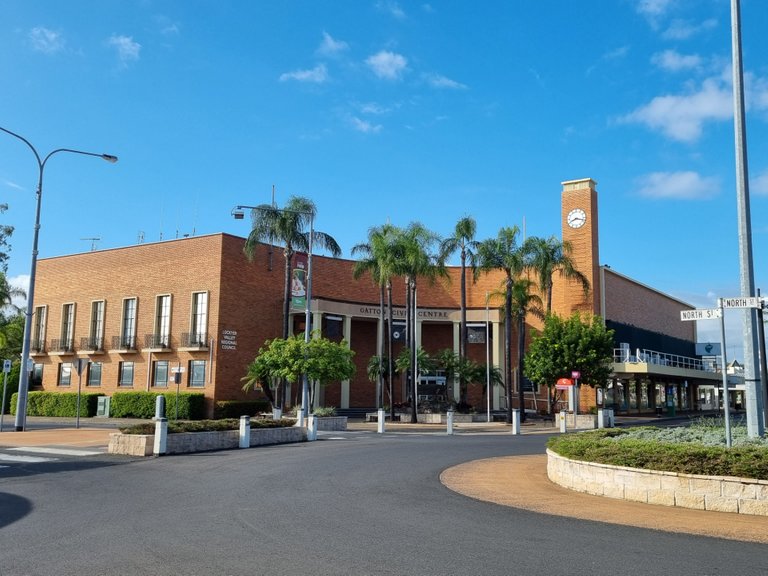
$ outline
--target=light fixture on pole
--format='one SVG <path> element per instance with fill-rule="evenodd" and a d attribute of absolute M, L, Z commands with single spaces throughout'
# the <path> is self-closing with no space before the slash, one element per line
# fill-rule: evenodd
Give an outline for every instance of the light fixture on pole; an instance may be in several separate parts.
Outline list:
<path fill-rule="evenodd" d="M 31 370 L 30 353 L 32 318 L 34 309 L 33 305 L 35 288 L 41 209 L 41 205 L 44 169 L 47 162 L 53 155 L 62 152 L 97 157 L 111 163 L 119 161 L 116 155 L 94 153 L 66 148 L 59 148 L 49 152 L 43 159 L 35 148 L 26 138 L 0 126 L 0 130 L 24 142 L 34 153 L 38 166 L 38 182 L 36 194 L 36 208 L 31 265 L 26 309 L 21 360 L 21 365 L 15 423 L 15 431 L 24 431 L 26 420 L 27 402 L 29 383 L 29 374 Z"/>
<path fill-rule="evenodd" d="M 310 230 L 309 235 L 307 261 L 307 275 L 305 317 L 305 343 L 309 343 L 311 336 L 311 312 L 312 290 L 312 262 L 314 238 L 314 220 L 315 214 L 311 211 L 300 211 L 263 206 L 238 205 L 230 211 L 234 219 L 239 220 L 244 219 L 246 209 L 251 210 L 263 211 L 272 210 L 276 212 L 292 213 L 309 217 Z M 308 376 L 305 371 L 302 382 L 302 405 L 299 425 L 303 424 L 308 415 L 309 403 L 309 387 Z"/>

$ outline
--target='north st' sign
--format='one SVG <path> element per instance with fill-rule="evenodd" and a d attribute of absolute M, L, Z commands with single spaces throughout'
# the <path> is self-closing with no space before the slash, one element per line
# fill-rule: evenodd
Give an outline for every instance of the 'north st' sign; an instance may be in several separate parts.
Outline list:
<path fill-rule="evenodd" d="M 761 298 L 757 297 L 736 297 L 734 298 L 722 298 L 721 300 L 723 308 L 761 308 Z"/>
<path fill-rule="evenodd" d="M 683 321 L 708 320 L 721 318 L 721 309 L 718 308 L 714 309 L 705 309 L 683 310 L 680 313 L 682 322 Z"/>

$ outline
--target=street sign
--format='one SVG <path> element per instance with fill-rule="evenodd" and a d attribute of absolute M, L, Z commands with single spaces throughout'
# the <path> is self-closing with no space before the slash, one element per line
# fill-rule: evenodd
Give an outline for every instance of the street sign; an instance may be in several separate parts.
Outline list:
<path fill-rule="evenodd" d="M 3 362 L 3 371 L 4 373 L 8 373 L 11 371 L 12 361 L 7 359 L 6 358 Z"/>
<path fill-rule="evenodd" d="M 579 371 L 572 371 L 571 376 L 571 378 L 575 379 L 579 379 L 580 377 L 581 376 Z"/>
<path fill-rule="evenodd" d="M 172 366 L 171 371 L 172 374 L 183 373 L 185 372 L 185 368 L 183 367 L 173 367 Z"/>
<path fill-rule="evenodd" d="M 686 321 L 705 320 L 721 318 L 721 311 L 718 307 L 714 309 L 704 309 L 684 310 L 680 311 L 681 321 Z"/>
<path fill-rule="evenodd" d="M 721 300 L 723 308 L 760 308 L 761 304 L 760 302 L 761 298 L 757 297 L 736 297 L 734 298 L 722 298 Z"/>
<path fill-rule="evenodd" d="M 565 390 L 569 389 L 573 386 L 573 382 L 571 379 L 565 378 L 561 378 L 557 380 L 556 385 L 556 389 L 559 390 Z"/>

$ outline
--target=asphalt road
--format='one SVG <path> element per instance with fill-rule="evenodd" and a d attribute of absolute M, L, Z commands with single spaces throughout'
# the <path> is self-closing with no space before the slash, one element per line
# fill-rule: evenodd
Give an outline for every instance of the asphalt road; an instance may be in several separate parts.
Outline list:
<path fill-rule="evenodd" d="M 0 576 L 65 575 L 379 575 L 623 575 L 674 574 L 678 576 L 766 574 L 766 546 L 548 516 L 470 499 L 450 491 L 439 483 L 439 473 L 449 466 L 475 459 L 502 455 L 542 453 L 545 436 L 400 434 L 347 432 L 323 435 L 319 442 L 153 459 L 133 459 L 106 455 L 9 466 L 0 471 Z"/>

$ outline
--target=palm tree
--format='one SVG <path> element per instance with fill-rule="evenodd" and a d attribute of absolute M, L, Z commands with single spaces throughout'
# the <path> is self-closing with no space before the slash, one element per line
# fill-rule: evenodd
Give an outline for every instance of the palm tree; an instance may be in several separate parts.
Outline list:
<path fill-rule="evenodd" d="M 505 302 L 504 306 L 505 326 L 505 334 L 504 377 L 506 387 L 507 405 L 507 422 L 512 424 L 512 393 L 511 386 L 512 376 L 511 371 L 510 350 L 512 337 L 511 333 L 513 288 L 515 280 L 520 275 L 524 268 L 524 260 L 523 253 L 517 242 L 517 236 L 520 229 L 516 226 L 502 228 L 499 232 L 497 238 L 489 239 L 481 242 L 478 251 L 479 269 L 486 273 L 495 270 L 502 270 L 505 275 L 504 286 Z"/>
<path fill-rule="evenodd" d="M 355 279 L 368 272 L 373 280 L 379 288 L 380 304 L 380 329 L 384 330 L 386 323 L 386 317 L 392 319 L 392 283 L 393 269 L 391 244 L 399 230 L 390 224 L 380 226 L 369 229 L 367 242 L 355 245 L 351 252 L 353 256 L 359 255 L 363 258 L 354 264 L 353 275 Z M 381 349 L 376 352 L 378 356 L 387 358 L 387 374 L 392 419 L 394 419 L 394 408 L 392 398 L 392 329 L 390 320 L 387 339 L 388 349 L 386 356 Z M 380 370 L 376 381 L 377 387 L 377 408 L 381 406 L 383 394 L 383 387 L 384 371 Z M 387 294 L 388 315 L 385 315 L 384 303 L 385 289 Z M 382 347 L 384 341 L 383 334 L 380 333 L 379 342 Z"/>
<path fill-rule="evenodd" d="M 413 222 L 405 228 L 399 231 L 390 246 L 391 254 L 392 272 L 405 278 L 406 286 L 406 344 L 411 356 L 410 367 L 416 366 L 417 356 L 415 337 L 415 329 L 414 306 L 417 290 L 417 277 L 422 276 L 433 282 L 438 275 L 446 275 L 443 259 L 441 253 L 432 251 L 434 247 L 440 244 L 440 239 L 438 235 L 430 231 L 418 222 Z M 411 409 L 411 423 L 417 423 L 416 375 L 411 369 L 411 394 L 412 398 Z"/>
<path fill-rule="evenodd" d="M 538 286 L 542 294 L 546 295 L 546 308 L 547 314 L 551 313 L 552 307 L 552 299 L 553 277 L 557 271 L 567 279 L 577 281 L 582 285 L 585 295 L 590 292 L 590 283 L 585 275 L 575 268 L 575 264 L 571 258 L 572 246 L 570 242 L 560 240 L 553 235 L 549 238 L 530 237 L 525 240 L 523 247 L 526 259 L 526 266 L 536 273 L 538 280 Z"/>
<path fill-rule="evenodd" d="M 525 319 L 528 312 L 540 319 L 544 319 L 545 315 L 541 307 L 542 303 L 541 298 L 533 292 L 534 282 L 528 278 L 518 277 L 512 287 L 512 303 L 513 313 L 517 315 L 518 323 L 518 363 L 517 370 L 518 396 L 521 422 L 525 422 L 526 418 L 525 412 L 523 379 L 525 344 Z"/>
<path fill-rule="evenodd" d="M 13 298 L 17 297 L 22 298 L 26 297 L 26 293 L 23 289 L 13 286 L 8 282 L 6 274 L 0 270 L 0 314 L 5 308 L 10 308 L 14 311 L 20 310 L 13 303 Z"/>
<path fill-rule="evenodd" d="M 441 244 L 441 253 L 444 259 L 455 251 L 460 251 L 461 274 L 461 281 L 460 292 L 461 296 L 460 305 L 461 312 L 460 325 L 460 342 L 459 353 L 462 358 L 466 358 L 467 351 L 466 294 L 466 267 L 469 266 L 473 273 L 473 279 L 476 268 L 476 254 L 480 243 L 474 239 L 476 232 L 476 221 L 471 217 L 467 216 L 460 219 L 456 224 L 453 235 L 443 240 Z"/>
<path fill-rule="evenodd" d="M 252 228 L 244 246 L 244 251 L 249 260 L 253 260 L 258 245 L 263 242 L 283 244 L 285 263 L 284 280 L 283 319 L 283 339 L 290 337 L 289 330 L 291 288 L 290 284 L 292 259 L 296 251 L 308 252 L 310 244 L 310 233 L 306 229 L 316 216 L 316 207 L 313 201 L 303 197 L 291 196 L 283 209 L 270 204 L 263 204 L 251 209 Z M 334 238 L 326 233 L 314 230 L 312 245 L 328 252 L 335 257 L 340 256 L 342 251 Z M 281 382 L 281 388 L 278 392 L 277 400 L 281 409 L 283 405 L 284 387 Z"/>

